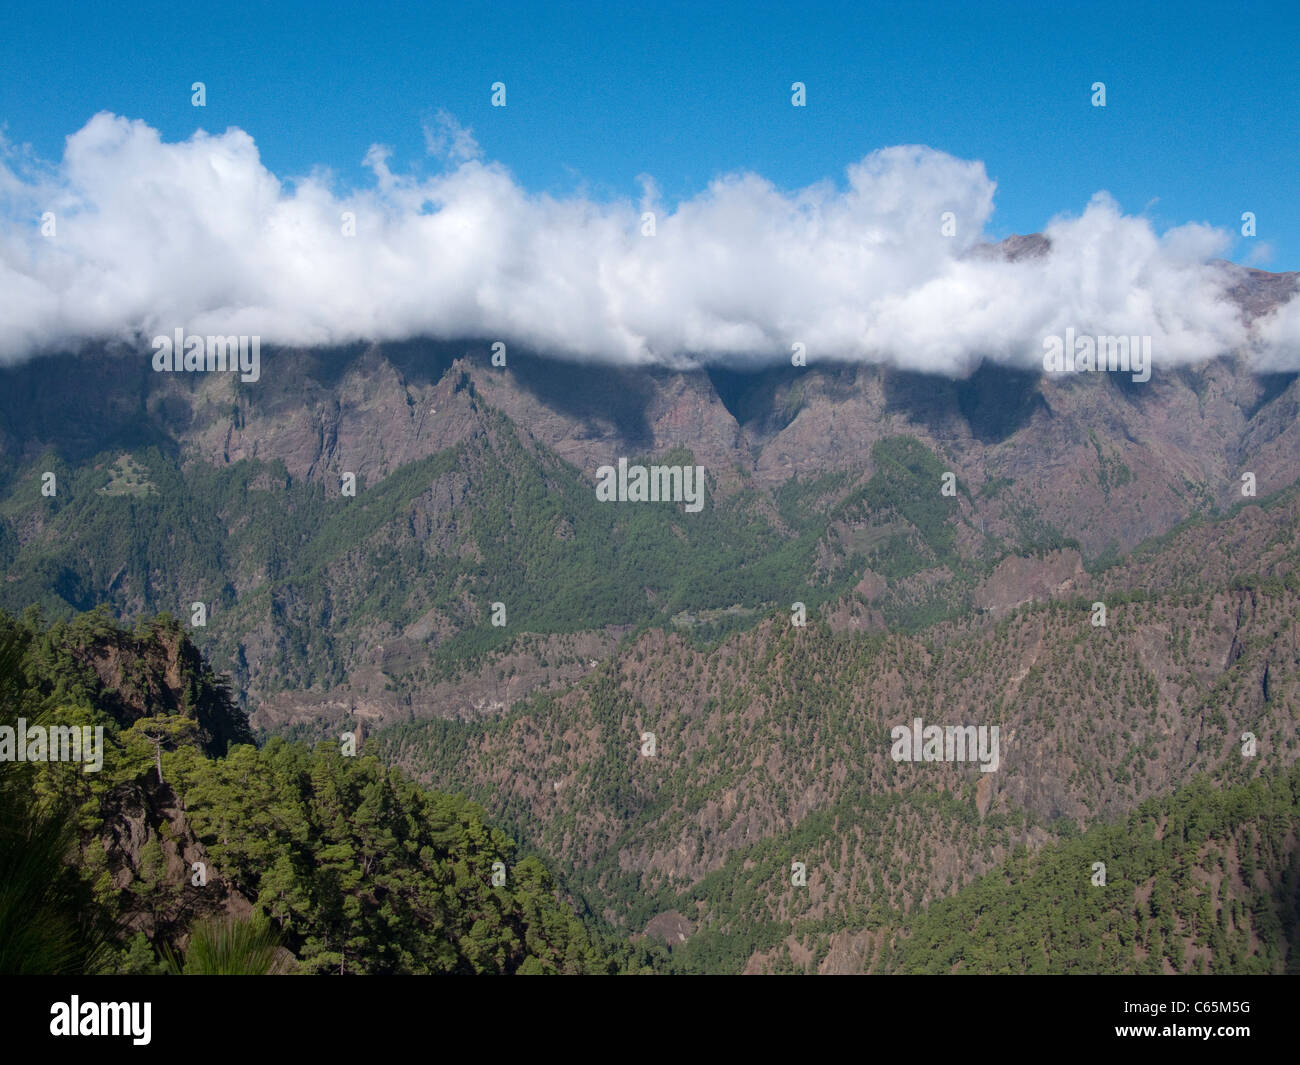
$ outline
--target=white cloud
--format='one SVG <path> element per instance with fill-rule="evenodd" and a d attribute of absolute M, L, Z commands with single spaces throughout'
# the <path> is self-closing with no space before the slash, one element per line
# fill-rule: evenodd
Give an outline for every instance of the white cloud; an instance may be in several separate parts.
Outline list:
<path fill-rule="evenodd" d="M 1250 354 L 1254 368 L 1261 372 L 1290 372 L 1300 368 L 1300 359 L 1297 355 L 1300 350 L 1300 296 L 1290 300 L 1259 320 L 1253 333 Z"/>
<path fill-rule="evenodd" d="M 439 109 L 431 120 L 426 120 L 422 125 L 426 147 L 428 154 L 456 163 L 481 158 L 482 151 L 470 128 L 461 126 L 457 119 L 444 109 Z"/>
<path fill-rule="evenodd" d="M 986 355 L 1020 365 L 1040 365 L 1043 336 L 1064 331 L 1151 334 L 1157 364 L 1200 359 L 1247 344 L 1286 346 L 1266 358 L 1296 365 L 1295 300 L 1266 337 L 1250 333 L 1223 294 L 1230 278 L 1211 259 L 1229 245 L 1227 233 L 1194 224 L 1157 235 L 1144 217 L 1126 216 L 1102 193 L 1078 216 L 1056 218 L 1044 229 L 1054 245 L 1050 256 L 1011 263 L 964 254 L 982 238 L 996 188 L 981 165 L 916 145 L 883 149 L 848 168 L 843 188 L 829 181 L 787 192 L 751 172 L 720 177 L 692 199 L 664 207 L 652 177 L 641 176 L 641 198 L 611 203 L 528 194 L 502 166 L 484 160 L 471 132 L 442 112 L 425 128 L 429 149 L 449 164 L 441 175 L 424 179 L 392 172 L 387 149 L 373 147 L 366 159 L 375 187 L 338 195 L 321 173 L 287 185 L 264 168 L 251 136 L 238 129 L 168 144 L 148 125 L 101 112 L 69 138 L 60 164 L 43 167 L 7 146 L 0 167 L 0 358 L 10 359 L 86 340 L 117 338 L 138 342 L 180 326 L 193 333 L 259 333 L 264 343 L 313 344 L 419 336 L 501 339 L 572 357 L 632 363 L 725 359 L 788 361 L 791 343 L 805 343 L 810 358 L 880 360 L 937 372 L 963 373 Z M 42 238 L 38 221 L 44 211 L 56 212 L 57 237 Z M 641 236 L 641 215 L 656 212 L 656 235 Z M 956 236 L 941 235 L 942 214 L 955 215 Z M 343 212 L 356 215 L 356 236 L 343 235 Z"/>

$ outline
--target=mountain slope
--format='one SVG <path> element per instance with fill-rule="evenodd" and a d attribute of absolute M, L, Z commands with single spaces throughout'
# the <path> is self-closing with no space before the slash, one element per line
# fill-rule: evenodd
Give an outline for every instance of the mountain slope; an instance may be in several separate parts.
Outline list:
<path fill-rule="evenodd" d="M 52 906 L 76 906 L 77 920 L 98 927 L 107 947 L 85 963 L 103 972 L 157 972 L 155 952 L 185 944 L 197 923 L 215 917 L 270 917 L 296 971 L 354 973 L 453 972 L 607 972 L 632 962 L 634 952 L 624 950 L 619 963 L 556 898 L 550 874 L 534 856 L 516 860 L 514 844 L 475 807 L 459 798 L 423 792 L 396 770 L 382 768 L 374 757 L 324 743 L 313 749 L 276 740 L 259 751 L 250 744 L 247 723 L 173 622 L 159 620 L 131 636 L 93 614 L 45 629 L 34 615 L 19 623 L 0 615 L 0 647 L 21 652 L 5 658 L 13 682 L 4 684 L 4 724 L 83 724 L 103 728 L 103 768 L 85 773 L 80 762 L 30 761 L 6 763 L 4 847 L 51 813 L 73 825 L 76 893 L 53 897 Z M 29 958 L 7 951 L 6 971 L 26 971 Z M 5 898 L 22 870 L 8 864 L 3 872 Z M 8 800 L 17 784 L 28 799 L 18 810 Z"/>
<path fill-rule="evenodd" d="M 125 355 L 54 358 L 0 371 L 0 452 L 9 460 L 0 491 L 0 606 L 69 613 L 105 602 L 124 618 L 162 609 L 185 618 L 199 601 L 209 618 L 190 635 L 234 680 L 236 696 L 262 727 L 477 714 L 577 680 L 634 625 L 682 623 L 716 632 L 753 622 L 761 605 L 820 602 L 855 588 L 873 604 L 858 624 L 912 628 L 983 605 L 979 585 L 1001 561 L 1072 548 L 1091 569 L 1186 521 L 1242 502 L 1242 473 L 1253 473 L 1259 498 L 1292 484 L 1300 455 L 1300 386 L 1294 376 L 1255 376 L 1240 358 L 1160 373 L 1144 387 L 1101 378 L 1060 380 L 987 367 L 960 383 L 872 367 L 696 374 L 565 366 L 516 355 L 503 371 L 463 346 L 413 344 L 326 352 L 278 352 L 259 389 L 151 373 Z M 705 465 L 709 488 L 705 511 L 596 504 L 595 467 L 642 455 Z M 957 494 L 939 497 L 935 480 L 952 471 Z M 507 625 L 489 624 L 491 603 L 506 604 Z M 44 471 L 59 478 L 55 497 L 40 494 Z M 344 473 L 357 476 L 356 499 L 341 494 Z"/>
<path fill-rule="evenodd" d="M 1191 527 L 1096 580 L 1087 593 L 946 622 L 916 635 L 835 633 L 823 623 L 794 628 L 786 614 L 704 650 L 677 635 L 649 631 L 565 695 L 539 697 L 489 723 L 416 723 L 383 731 L 387 756 L 432 782 L 474 795 L 556 862 L 591 908 L 622 929 L 638 931 L 659 914 L 678 913 L 698 932 L 682 950 L 734 968 L 803 921 L 841 930 L 885 912 L 930 903 L 989 871 L 1020 845 L 1033 846 L 1124 815 L 1202 773 L 1227 784 L 1295 764 L 1300 700 L 1300 553 L 1293 536 L 1300 508 L 1294 492 L 1267 509 L 1252 506 L 1215 524 Z M 987 774 L 971 763 L 900 763 L 892 759 L 891 729 L 918 719 L 938 725 L 999 726 L 1000 765 Z M 808 888 L 791 888 L 790 862 L 806 864 Z M 1106 626 L 1094 626 L 1094 600 L 1108 604 Z M 655 733 L 655 756 L 641 754 L 646 732 Z M 1255 754 L 1242 756 L 1245 732 L 1257 738 Z"/>

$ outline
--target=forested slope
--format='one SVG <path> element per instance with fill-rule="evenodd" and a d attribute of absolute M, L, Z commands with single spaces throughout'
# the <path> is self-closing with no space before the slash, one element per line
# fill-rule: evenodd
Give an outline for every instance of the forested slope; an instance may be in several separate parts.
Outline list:
<path fill-rule="evenodd" d="M 167 952 L 189 947 L 193 929 L 206 930 L 212 919 L 258 923 L 280 946 L 276 966 L 302 972 L 374 973 L 431 972 L 607 972 L 632 964 L 630 949 L 615 959 L 557 899 L 551 876 L 537 858 L 516 859 L 515 845 L 472 804 L 455 796 L 428 793 L 362 750 L 350 757 L 341 742 L 308 747 L 275 739 L 260 751 L 251 745 L 246 720 L 174 622 L 162 617 L 125 633 L 98 613 L 46 627 L 31 611 L 21 622 L 0 615 L 4 725 L 28 732 L 66 724 L 103 728 L 103 768 L 89 773 L 81 761 L 9 761 L 0 773 L 0 900 L 0 961 L 5 971 L 159 972 Z"/>

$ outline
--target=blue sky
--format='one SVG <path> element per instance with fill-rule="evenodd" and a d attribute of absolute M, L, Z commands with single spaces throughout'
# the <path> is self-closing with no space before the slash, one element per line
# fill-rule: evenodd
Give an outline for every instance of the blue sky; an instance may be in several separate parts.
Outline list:
<path fill-rule="evenodd" d="M 984 163 L 998 187 L 990 235 L 1034 231 L 1059 212 L 1079 213 L 1096 190 L 1110 191 L 1126 214 L 1146 213 L 1157 229 L 1198 220 L 1238 231 L 1242 210 L 1257 213 L 1259 238 L 1239 241 L 1230 256 L 1276 269 L 1299 269 L 1300 83 L 1293 54 L 1300 32 L 1300 5 L 1147 4 L 634 4 L 232 3 L 10 4 L 0 18 L 0 119 L 10 143 L 28 143 L 46 160 L 61 156 L 63 140 L 101 109 L 144 120 L 170 140 L 238 125 L 255 139 L 265 166 L 283 178 L 328 165 L 344 187 L 374 181 L 359 163 L 375 141 L 392 146 L 394 172 L 437 170 L 424 148 L 420 119 L 443 107 L 472 129 L 487 158 L 504 163 L 528 191 L 584 192 L 595 199 L 636 196 L 636 175 L 650 173 L 669 202 L 696 194 L 719 173 L 753 169 L 787 190 L 827 178 L 843 183 L 845 166 L 886 145 L 919 143 Z M 189 86 L 196 79 L 208 84 L 207 109 L 190 107 Z M 1107 108 L 1090 107 L 1090 85 L 1098 79 L 1107 85 Z M 507 83 L 508 108 L 490 107 L 489 85 Z M 790 84 L 808 85 L 808 108 L 790 107 Z"/>

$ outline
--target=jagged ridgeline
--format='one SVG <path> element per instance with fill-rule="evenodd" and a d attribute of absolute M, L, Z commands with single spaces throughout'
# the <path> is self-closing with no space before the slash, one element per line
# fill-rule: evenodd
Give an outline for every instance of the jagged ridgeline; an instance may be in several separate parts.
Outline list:
<path fill-rule="evenodd" d="M 1278 971 L 1293 965 L 1294 821 L 1286 773 L 1300 755 L 1300 505 L 1295 484 L 1300 376 L 1258 375 L 1232 357 L 1161 374 L 1151 385 L 1033 375 L 987 366 L 960 382 L 868 366 L 750 374 L 638 372 L 516 357 L 499 369 L 474 349 L 421 343 L 285 353 L 253 390 L 222 380 L 124 372 L 119 361 L 70 355 L 0 373 L 0 607 L 67 619 L 99 602 L 125 620 L 203 606 L 206 625 L 186 616 L 186 635 L 230 682 L 260 735 L 281 736 L 257 753 L 169 679 L 102 682 L 122 696 L 104 773 L 130 753 L 138 799 L 109 846 L 147 846 L 188 898 L 192 864 L 205 859 L 232 903 L 179 917 L 132 902 L 140 964 L 155 964 L 152 938 L 205 957 L 262 940 L 221 923 L 264 912 L 301 969 L 356 971 L 358 944 L 396 943 L 376 967 L 402 965 L 436 940 L 403 942 L 413 924 L 367 916 L 408 896 L 367 887 L 396 860 L 367 833 L 364 801 L 370 787 L 417 805 L 377 764 L 337 754 L 345 720 L 365 719 L 381 759 L 425 785 L 482 804 L 482 816 L 445 799 L 455 833 L 484 816 L 548 863 L 595 944 L 645 936 L 672 949 L 655 963 L 680 971 L 974 970 L 1046 966 L 1052 970 Z M 1273 803 L 1224 820 L 1226 836 L 1162 857 L 1192 870 L 1165 890 L 1158 868 L 1135 880 L 1140 847 L 1071 851 L 1082 834 L 1124 824 L 1147 802 L 1176 799 L 1203 774 L 1224 793 L 1260 778 Z M 928 724 L 1001 729 L 1001 767 L 895 762 L 890 733 L 920 717 Z M 706 468 L 704 507 L 601 502 L 596 470 L 623 462 Z M 962 910 L 979 883 L 983 904 L 1019 908 L 1026 892 L 1045 891 L 1086 931 L 1065 939 L 1026 901 L 1024 943 Z M 480 892 L 499 856 L 517 893 L 525 863 L 494 852 L 491 836 L 474 862 L 434 848 L 435 861 L 471 862 L 466 892 Z M 924 948 L 932 908 L 982 937 Z M 1106 861 L 1117 892 L 1083 895 L 1094 861 Z M 157 695 L 144 726 L 128 715 L 147 690 Z M 72 775 L 63 786 L 72 798 L 103 783 Z M 333 738 L 319 753 L 282 740 Z M 420 852 L 424 828 L 394 834 Z"/>
<path fill-rule="evenodd" d="M 245 460 L 224 468 L 180 461 L 157 447 L 138 448 L 134 456 L 109 450 L 73 467 L 52 454 L 39 458 L 9 498 L 0 498 L 0 562 L 15 578 L 0 585 L 0 605 L 16 612 L 34 601 L 55 617 L 107 603 L 120 617 L 187 608 L 201 588 L 207 623 L 190 634 L 217 663 L 228 663 L 241 692 L 260 702 L 268 694 L 344 683 L 378 661 L 397 686 L 418 689 L 511 644 L 517 633 L 552 634 L 616 631 L 670 616 L 707 638 L 751 622 L 761 608 L 789 599 L 791 588 L 813 607 L 848 584 L 843 566 L 834 580 L 813 575 L 813 553 L 826 517 L 803 508 L 800 486 L 792 484 L 783 495 L 786 523 L 781 529 L 757 491 L 743 491 L 694 515 L 677 508 L 604 506 L 577 470 L 521 435 L 505 417 L 477 403 L 481 430 L 471 439 L 412 462 L 374 484 L 361 477 L 356 499 L 339 499 L 337 486 L 291 478 L 282 463 Z M 58 471 L 59 495 L 37 502 L 38 468 Z M 509 626 L 488 625 L 487 605 L 496 600 L 509 606 Z M 40 534 L 17 539 L 11 530 L 39 512 Z M 692 453 L 679 448 L 661 461 L 690 464 Z"/>
<path fill-rule="evenodd" d="M 309 747 L 276 739 L 260 750 L 252 745 L 247 719 L 173 619 L 161 616 L 125 632 L 99 611 L 49 625 L 34 608 L 18 620 L 0 613 L 0 749 L 7 757 L 0 765 L 0 971 L 8 973 L 298 972 L 309 973 L 585 973 L 643 967 L 652 955 L 625 949 L 616 958 L 557 897 L 552 877 L 537 858 L 519 858 L 513 843 L 465 799 L 428 792 L 360 750 L 350 758 L 338 743 Z M 53 736 L 76 729 L 89 740 L 74 759 L 50 760 Z"/>
<path fill-rule="evenodd" d="M 144 397 L 103 381 L 115 402 L 73 424 L 17 367 L 0 374 L 0 454 L 13 460 L 0 474 L 0 607 L 16 612 L 33 603 L 62 618 L 104 603 L 123 619 L 204 605 L 204 624 L 189 635 L 232 681 L 236 697 L 269 731 L 330 718 L 328 692 L 343 687 L 395 721 L 423 703 L 512 703 L 521 691 L 569 684 L 610 653 L 626 631 L 653 624 L 684 632 L 700 643 L 717 640 L 797 601 L 813 612 L 855 588 L 872 604 L 875 627 L 913 628 L 969 609 L 974 588 L 1003 554 L 1071 543 L 1007 478 L 957 477 L 953 496 L 937 492 L 960 450 L 915 421 L 873 409 L 845 412 L 835 424 L 862 426 L 865 438 L 836 446 L 836 462 L 792 466 L 779 453 L 757 468 L 743 434 L 772 435 L 818 395 L 810 386 L 756 377 L 757 398 L 732 398 L 739 412 L 759 408 L 743 433 L 705 376 L 663 381 L 528 363 L 498 378 L 467 357 L 441 369 L 428 351 L 384 349 L 373 357 L 298 353 L 257 391 L 227 395 L 216 382 L 144 381 Z M 706 469 L 703 509 L 601 502 L 592 480 L 600 466 L 621 460 Z M 862 388 L 830 380 L 836 403 Z M 488 623 L 495 601 L 508 608 L 508 624 Z M 378 405 L 351 393 L 354 374 Z M 355 496 L 343 495 L 343 474 L 355 477 Z M 69 380 L 94 370 L 78 362 Z"/>

